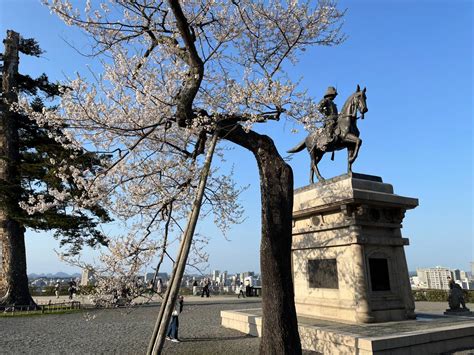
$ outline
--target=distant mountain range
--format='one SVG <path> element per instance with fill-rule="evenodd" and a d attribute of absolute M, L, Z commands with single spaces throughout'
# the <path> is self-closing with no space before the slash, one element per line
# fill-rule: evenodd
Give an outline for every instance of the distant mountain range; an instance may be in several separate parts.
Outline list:
<path fill-rule="evenodd" d="M 39 274 L 34 273 L 28 274 L 28 277 L 31 281 L 32 279 L 45 278 L 59 278 L 57 279 L 66 278 L 74 278 L 79 277 L 82 275 L 78 273 L 76 273 L 70 274 L 62 272 L 58 272 L 53 274 L 51 273 L 46 273 L 48 274 L 43 273 Z"/>

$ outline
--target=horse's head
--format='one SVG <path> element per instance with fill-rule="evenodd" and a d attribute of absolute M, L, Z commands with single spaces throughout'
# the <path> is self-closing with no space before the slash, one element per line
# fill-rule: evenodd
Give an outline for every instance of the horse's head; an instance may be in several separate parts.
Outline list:
<path fill-rule="evenodd" d="M 366 100 L 366 88 L 364 88 L 361 92 L 359 84 L 358 86 L 357 84 L 357 89 L 355 95 L 354 93 L 354 98 L 356 101 L 356 110 L 358 109 L 361 114 L 361 118 L 363 119 L 364 118 L 364 114 L 369 111 L 368 110 Z"/>
<path fill-rule="evenodd" d="M 358 110 L 361 114 L 361 118 L 363 119 L 365 114 L 368 110 L 366 102 L 366 88 L 361 90 L 359 85 L 357 85 L 357 89 L 355 93 L 354 93 L 348 98 L 343 106 L 341 113 L 341 116 L 350 117 L 356 120 Z"/>

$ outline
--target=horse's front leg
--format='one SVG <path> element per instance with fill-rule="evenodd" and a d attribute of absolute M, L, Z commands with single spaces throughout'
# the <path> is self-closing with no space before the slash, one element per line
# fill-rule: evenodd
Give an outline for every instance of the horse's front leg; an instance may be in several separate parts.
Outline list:
<path fill-rule="evenodd" d="M 362 143 L 362 140 L 360 138 L 356 137 L 358 139 L 356 139 L 354 152 L 353 152 L 351 160 L 351 164 L 355 161 L 358 156 L 359 151 Z"/>
<path fill-rule="evenodd" d="M 347 149 L 348 149 L 348 153 L 352 153 L 348 156 L 348 161 L 351 165 L 354 162 L 358 155 L 359 150 L 362 143 L 362 140 L 353 134 L 350 133 L 345 136 L 343 142 L 346 143 Z M 350 149 L 350 148 L 353 144 L 354 145 L 354 149 Z"/>
<path fill-rule="evenodd" d="M 347 170 L 348 174 L 352 173 L 352 166 L 353 160 L 351 159 L 353 154 L 354 154 L 354 149 L 350 149 L 348 146 L 347 150 L 348 156 L 348 168 Z"/>
<path fill-rule="evenodd" d="M 325 178 L 323 178 L 319 171 L 317 164 L 315 164 L 314 167 L 315 170 L 314 170 L 317 176 L 319 181 L 325 181 Z"/>

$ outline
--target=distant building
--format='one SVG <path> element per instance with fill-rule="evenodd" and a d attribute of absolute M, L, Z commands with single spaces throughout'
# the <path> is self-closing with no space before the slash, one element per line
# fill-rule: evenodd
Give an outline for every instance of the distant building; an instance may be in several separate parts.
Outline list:
<path fill-rule="evenodd" d="M 452 272 L 447 268 L 438 266 L 434 268 L 417 269 L 417 275 L 419 282 L 420 288 L 441 289 L 449 290 L 449 284 L 448 277 L 453 278 Z"/>
<path fill-rule="evenodd" d="M 152 280 L 153 280 L 154 274 L 155 273 L 145 273 L 145 282 L 148 283 Z"/>
<path fill-rule="evenodd" d="M 84 268 L 86 269 L 83 269 L 81 277 L 80 286 L 84 286 L 93 285 L 95 282 L 95 278 L 93 274 L 93 271 L 90 269 Z"/>
<path fill-rule="evenodd" d="M 219 281 L 219 279 L 220 271 L 218 270 L 213 270 L 212 273 L 212 281 Z"/>
<path fill-rule="evenodd" d="M 228 284 L 228 275 L 227 271 L 223 271 L 220 275 L 220 285 L 225 286 Z"/>
<path fill-rule="evenodd" d="M 452 270 L 441 266 L 438 266 L 434 268 L 417 269 L 417 276 L 411 278 L 412 282 L 411 281 L 412 288 L 417 288 L 440 289 L 449 290 L 449 278 L 458 284 L 464 289 L 473 289 L 474 283 L 468 279 L 467 274 L 465 271 L 457 269 Z"/>
<path fill-rule="evenodd" d="M 154 271 L 150 273 L 146 273 L 144 276 L 144 280 L 145 284 L 147 284 L 151 281 L 152 281 L 155 275 Z M 158 272 L 156 281 L 159 279 L 161 279 L 164 285 L 168 280 L 168 274 L 165 272 L 162 273 L 159 273 Z"/>
<path fill-rule="evenodd" d="M 453 269 L 455 270 L 452 270 L 452 277 L 455 281 L 460 280 L 461 280 L 461 270 L 457 269 Z"/>
<path fill-rule="evenodd" d="M 31 281 L 31 286 L 41 289 L 47 286 L 47 280 L 43 279 L 37 279 L 32 282 Z"/>
<path fill-rule="evenodd" d="M 161 278 L 162 280 L 162 282 L 168 281 L 169 280 L 169 276 L 168 273 L 164 272 L 162 273 L 158 273 L 157 276 L 157 280 Z"/>
<path fill-rule="evenodd" d="M 259 274 L 258 276 L 254 276 L 253 282 L 253 286 L 261 286 L 261 279 Z"/>
<path fill-rule="evenodd" d="M 411 276 L 410 279 L 410 284 L 412 289 L 414 289 L 423 288 L 420 285 L 420 280 L 418 276 Z"/>

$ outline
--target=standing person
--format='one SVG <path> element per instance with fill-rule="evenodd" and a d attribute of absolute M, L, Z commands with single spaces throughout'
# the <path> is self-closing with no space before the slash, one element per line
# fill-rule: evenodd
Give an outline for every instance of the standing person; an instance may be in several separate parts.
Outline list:
<path fill-rule="evenodd" d="M 172 313 L 171 321 L 169 325 L 166 338 L 167 340 L 171 340 L 173 342 L 180 342 L 179 337 L 178 339 L 179 320 L 178 318 L 183 309 L 184 300 L 184 296 L 179 296 Z"/>
<path fill-rule="evenodd" d="M 163 291 L 163 283 L 161 278 L 159 278 L 157 282 L 156 290 L 157 294 L 161 296 L 161 295 Z"/>
<path fill-rule="evenodd" d="M 197 289 L 198 285 L 197 280 L 194 280 L 193 285 L 193 296 L 196 296 L 198 293 Z"/>
<path fill-rule="evenodd" d="M 77 285 L 74 279 L 71 279 L 70 283 L 69 281 L 69 286 L 68 290 L 69 294 L 69 299 L 72 300 L 75 293 L 76 293 L 76 289 Z"/>
<path fill-rule="evenodd" d="M 242 282 L 241 281 L 239 288 L 239 292 L 238 297 L 239 299 L 242 294 L 243 298 L 245 298 L 244 288 L 245 290 L 245 288 Z"/>
<path fill-rule="evenodd" d="M 250 297 L 251 295 L 251 288 L 250 284 L 247 284 L 245 287 L 245 292 L 247 297 Z"/>
<path fill-rule="evenodd" d="M 202 291 L 201 297 L 205 297 L 204 296 L 205 293 L 207 298 L 211 297 L 210 296 L 209 289 L 209 280 L 206 279 L 205 284 Z"/>
<path fill-rule="evenodd" d="M 55 294 L 57 299 L 59 299 L 60 283 L 58 279 L 55 285 Z"/>

